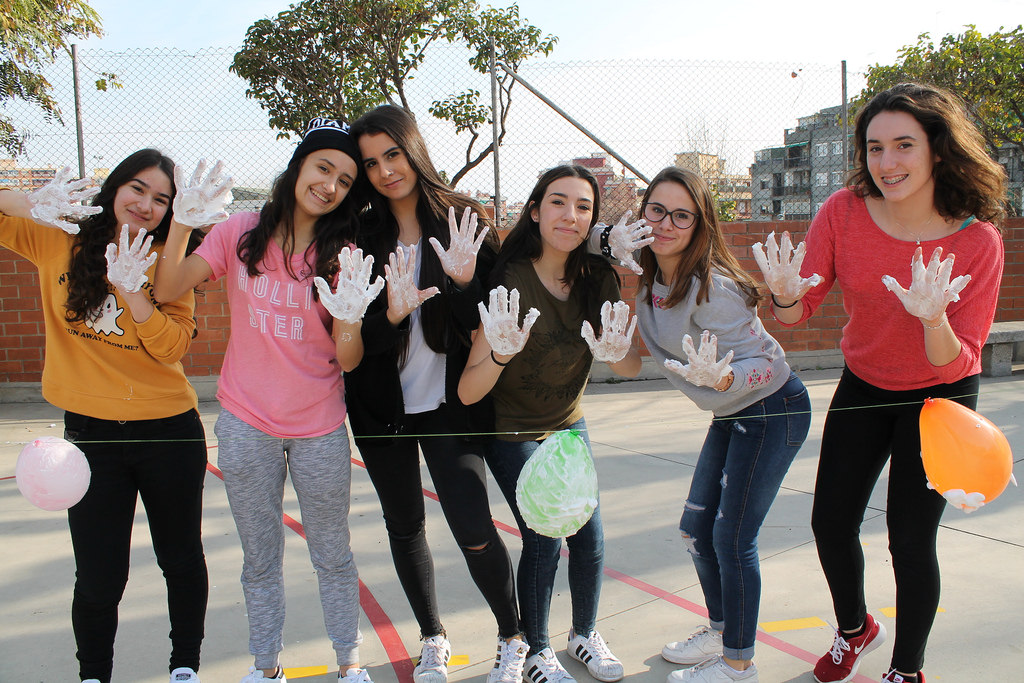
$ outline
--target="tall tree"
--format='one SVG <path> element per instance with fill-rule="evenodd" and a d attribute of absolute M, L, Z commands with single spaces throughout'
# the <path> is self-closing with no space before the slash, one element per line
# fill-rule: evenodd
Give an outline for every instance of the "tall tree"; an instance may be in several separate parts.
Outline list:
<path fill-rule="evenodd" d="M 41 108 L 49 121 L 61 121 L 61 113 L 57 103 L 51 94 L 51 85 L 41 71 L 56 59 L 58 52 L 69 52 L 72 39 L 102 34 L 99 15 L 83 0 L 5 0 L 0 5 L 0 102 L 19 99 L 33 103 Z M 0 113 L 0 147 L 13 157 L 24 152 L 24 138 L 7 115 Z M 102 77 L 96 87 L 105 88 L 105 82 Z"/>
<path fill-rule="evenodd" d="M 996 149 L 1008 143 L 1024 155 L 1024 30 L 1020 25 L 1009 31 L 1002 29 L 986 36 L 977 31 L 974 25 L 968 25 L 962 34 L 944 36 L 937 47 L 927 33 L 919 35 L 917 44 L 904 47 L 899 51 L 897 63 L 890 66 L 877 64 L 869 68 L 867 86 L 858 99 L 858 103 L 864 103 L 873 95 L 902 81 L 921 81 L 944 87 L 960 95 L 970 108 L 974 119 L 995 156 Z"/>
<path fill-rule="evenodd" d="M 249 82 L 247 95 L 258 100 L 282 138 L 299 133 L 308 119 L 326 112 L 349 122 L 371 107 L 387 102 L 410 109 L 405 86 L 427 59 L 429 46 L 439 43 L 458 43 L 467 46 L 467 61 L 477 72 L 486 73 L 490 54 L 489 39 L 494 38 L 496 59 L 514 70 L 530 57 L 549 54 L 557 39 L 521 19 L 517 4 L 504 9 L 482 8 L 473 0 L 303 0 L 271 19 L 261 19 L 249 27 L 242 49 L 236 54 L 231 70 Z M 433 102 L 428 111 L 436 118 L 453 122 L 457 133 L 469 133 L 462 167 L 450 176 L 453 186 L 493 151 L 489 136 L 483 136 L 484 127 L 490 120 L 490 110 L 477 91 L 469 88 Z M 499 141 L 503 140 L 514 80 L 504 71 L 500 79 Z"/>

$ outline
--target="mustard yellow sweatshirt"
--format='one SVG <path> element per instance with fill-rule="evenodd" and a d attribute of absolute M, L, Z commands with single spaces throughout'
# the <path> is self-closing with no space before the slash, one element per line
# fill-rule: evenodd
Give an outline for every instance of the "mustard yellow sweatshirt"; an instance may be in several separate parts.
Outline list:
<path fill-rule="evenodd" d="M 33 263 L 38 268 L 46 338 L 42 393 L 47 401 L 64 410 L 108 420 L 138 420 L 170 417 L 197 407 L 196 393 L 186 378 L 180 360 L 188 349 L 196 323 L 193 315 L 195 303 L 192 290 L 170 303 L 156 305 L 151 292 L 155 265 L 148 271 L 149 281 L 142 288 L 157 308 L 144 323 L 135 323 L 128 308 L 112 285 L 95 319 L 85 323 L 68 323 L 65 317 L 67 294 L 67 276 L 74 237 L 58 229 L 40 225 L 32 221 L 0 214 L 0 243 Z M 162 251 L 163 244 L 154 247 L 157 252 Z"/>

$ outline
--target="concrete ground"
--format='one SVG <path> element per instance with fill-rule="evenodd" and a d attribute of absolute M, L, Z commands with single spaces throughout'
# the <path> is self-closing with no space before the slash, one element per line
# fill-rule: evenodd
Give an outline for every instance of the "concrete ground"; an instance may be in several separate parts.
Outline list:
<path fill-rule="evenodd" d="M 683 638 L 705 621 L 697 577 L 676 527 L 693 466 L 709 420 L 664 380 L 591 384 L 584 403 L 600 479 L 606 540 L 606 567 L 598 628 L 625 665 L 627 682 L 660 682 L 675 667 L 659 657 L 663 643 Z M 78 682 L 70 620 L 70 601 L 74 567 L 65 514 L 37 510 L 20 495 L 13 477 L 16 458 L 25 442 L 42 435 L 62 435 L 61 412 L 45 403 L 0 403 L 0 605 L 0 682 Z M 1019 681 L 1024 644 L 1024 492 L 1011 486 L 998 500 L 970 515 L 949 508 L 938 536 L 944 589 L 924 668 L 930 682 Z M 831 605 L 808 525 L 823 416 L 840 371 L 800 371 L 811 394 L 814 414 L 810 435 L 791 468 L 760 536 L 763 589 L 756 660 L 762 683 L 811 682 L 813 662 L 832 645 Z M 376 496 L 363 467 L 355 466 L 350 524 L 362 583 L 362 659 L 376 683 L 409 682 L 409 657 L 418 655 L 417 628 L 395 575 Z M 206 683 L 235 683 L 249 667 L 245 611 L 239 581 L 241 551 L 221 482 L 211 470 L 206 481 L 204 532 L 211 587 L 201 675 Z M 495 624 L 471 580 L 435 500 L 428 498 L 428 527 L 444 621 L 455 654 L 449 680 L 483 682 L 494 656 Z M 134 540 L 131 578 L 121 606 L 114 681 L 166 682 L 167 624 L 165 592 L 140 508 Z M 288 530 L 285 573 L 288 611 L 282 660 L 292 681 L 335 681 L 332 650 L 324 632 L 315 577 L 301 536 Z M 863 526 L 869 610 L 893 633 L 894 590 L 885 530 L 885 481 L 877 486 Z M 983 379 L 979 410 L 1003 430 L 1014 449 L 1018 476 L 1024 484 L 1021 375 Z M 552 639 L 564 664 L 582 683 L 591 680 L 584 667 L 563 654 L 570 608 L 564 567 L 559 571 L 552 611 Z M 520 552 L 513 517 L 491 481 L 493 513 L 515 562 Z M 889 663 L 891 640 L 865 658 L 858 681 L 877 681 Z M 206 401 L 200 406 L 209 439 L 211 465 L 218 461 L 213 428 L 218 405 Z M 286 514 L 301 520 L 292 490 L 286 486 Z M 424 487 L 434 490 L 424 469 Z"/>

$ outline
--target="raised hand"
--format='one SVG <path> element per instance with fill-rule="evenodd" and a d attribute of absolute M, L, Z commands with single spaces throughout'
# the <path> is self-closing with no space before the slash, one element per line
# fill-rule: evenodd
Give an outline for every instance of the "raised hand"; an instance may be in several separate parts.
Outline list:
<path fill-rule="evenodd" d="M 329 284 L 320 276 L 314 277 L 314 284 L 318 290 L 321 302 L 334 318 L 350 324 L 358 322 L 363 316 L 368 306 L 379 294 L 386 282 L 379 275 L 374 282 L 370 283 L 374 259 L 372 255 L 368 255 L 364 258 L 361 249 L 352 250 L 347 246 L 337 255 L 340 268 L 336 293 L 332 293 Z"/>
<path fill-rule="evenodd" d="M 612 256 L 618 259 L 621 265 L 628 268 L 636 274 L 641 275 L 643 271 L 634 258 L 634 252 L 654 241 L 655 237 L 651 236 L 652 228 L 646 224 L 642 218 L 631 224 L 626 223 L 633 213 L 627 210 L 615 225 L 611 227 L 608 237 L 608 243 Z"/>
<path fill-rule="evenodd" d="M 101 190 L 97 187 L 88 187 L 94 183 L 91 179 L 72 180 L 72 168 L 65 165 L 50 182 L 26 196 L 31 207 L 30 214 L 39 223 L 60 229 L 69 234 L 77 234 L 80 230 L 79 226 L 64 219 L 77 220 L 102 212 L 102 207 L 81 205 L 84 201 L 93 197 Z"/>
<path fill-rule="evenodd" d="M 468 206 L 464 211 L 460 224 L 456 224 L 455 211 L 454 207 L 449 207 L 448 218 L 450 237 L 449 249 L 445 250 L 440 241 L 433 237 L 429 238 L 430 243 L 436 252 L 445 273 L 455 282 L 467 282 L 473 278 L 477 255 L 489 228 L 484 228 L 477 236 L 476 231 L 478 216 Z"/>
<path fill-rule="evenodd" d="M 669 359 L 664 362 L 665 367 L 681 376 L 687 381 L 697 386 L 703 386 L 714 387 L 733 371 L 730 365 L 734 352 L 730 349 L 721 360 L 717 360 L 717 337 L 705 329 L 701 334 L 700 346 L 699 350 L 695 349 L 692 338 L 688 334 L 683 337 L 682 344 L 683 350 L 687 357 L 689 363 L 685 365 L 673 359 Z"/>
<path fill-rule="evenodd" d="M 396 250 L 389 255 L 389 264 L 384 265 L 385 275 L 388 286 L 389 318 L 395 323 L 399 322 L 411 313 L 429 298 L 439 293 L 438 287 L 431 287 L 425 290 L 420 290 L 415 280 L 415 270 L 417 247 L 414 245 L 409 247 L 408 254 L 402 246 L 398 246 Z"/>
<path fill-rule="evenodd" d="M 814 274 L 807 278 L 800 277 L 800 269 L 806 253 L 806 245 L 802 241 L 794 251 L 788 231 L 783 232 L 781 246 L 776 242 L 774 230 L 769 235 L 764 246 L 759 241 L 752 246 L 754 258 L 762 272 L 766 283 L 770 290 L 776 297 L 795 300 L 800 299 L 811 289 L 822 282 L 821 276 Z"/>
<path fill-rule="evenodd" d="M 519 306 L 520 294 L 514 287 L 510 292 L 502 285 L 490 291 L 488 308 L 482 302 L 478 303 L 479 311 L 484 334 L 493 351 L 502 355 L 514 355 L 523 349 L 529 336 L 530 331 L 539 316 L 537 309 L 531 307 L 524 318 L 522 327 L 519 326 Z"/>
<path fill-rule="evenodd" d="M 909 290 L 902 287 L 892 276 L 884 275 L 882 281 L 886 288 L 897 296 L 909 314 L 927 321 L 933 321 L 942 317 L 949 303 L 959 300 L 959 294 L 970 281 L 971 277 L 968 273 L 950 280 L 955 257 L 951 254 L 941 260 L 942 248 L 938 246 L 933 252 L 926 268 L 924 264 L 922 247 L 918 247 L 912 259 L 912 280 Z"/>
<path fill-rule="evenodd" d="M 605 301 L 601 309 L 601 335 L 599 339 L 595 338 L 594 331 L 589 321 L 584 321 L 581 328 L 581 335 L 590 348 L 595 360 L 612 363 L 622 360 L 630 350 L 632 337 L 637 323 L 637 318 L 635 314 L 630 321 L 629 306 L 623 301 L 618 301 L 614 305 L 609 301 Z"/>
<path fill-rule="evenodd" d="M 234 184 L 233 178 L 223 174 L 223 162 L 218 161 L 208 175 L 203 178 L 207 165 L 206 159 L 200 159 L 191 177 L 186 181 L 182 169 L 175 164 L 174 172 L 176 191 L 172 206 L 173 216 L 178 223 L 193 228 L 203 227 L 227 220 L 229 216 L 225 209 L 233 200 L 231 189 Z"/>
<path fill-rule="evenodd" d="M 115 241 L 107 245 L 105 255 L 107 263 L 107 279 L 117 288 L 129 293 L 137 292 L 147 280 L 146 272 L 156 261 L 157 253 L 148 253 L 154 237 L 146 236 L 146 229 L 141 229 L 129 246 L 129 228 L 126 224 L 121 227 L 120 238 L 120 248 Z"/>

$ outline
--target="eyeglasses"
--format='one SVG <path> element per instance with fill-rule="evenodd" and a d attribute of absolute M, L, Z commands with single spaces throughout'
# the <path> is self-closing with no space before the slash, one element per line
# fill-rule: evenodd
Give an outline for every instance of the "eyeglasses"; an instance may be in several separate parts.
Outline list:
<path fill-rule="evenodd" d="M 670 212 L 662 205 L 658 203 L 648 203 L 643 205 L 642 212 L 643 218 L 652 223 L 659 223 L 669 214 L 671 222 L 675 228 L 682 230 L 690 229 L 695 223 L 696 215 L 689 211 L 682 209 L 676 209 Z"/>

